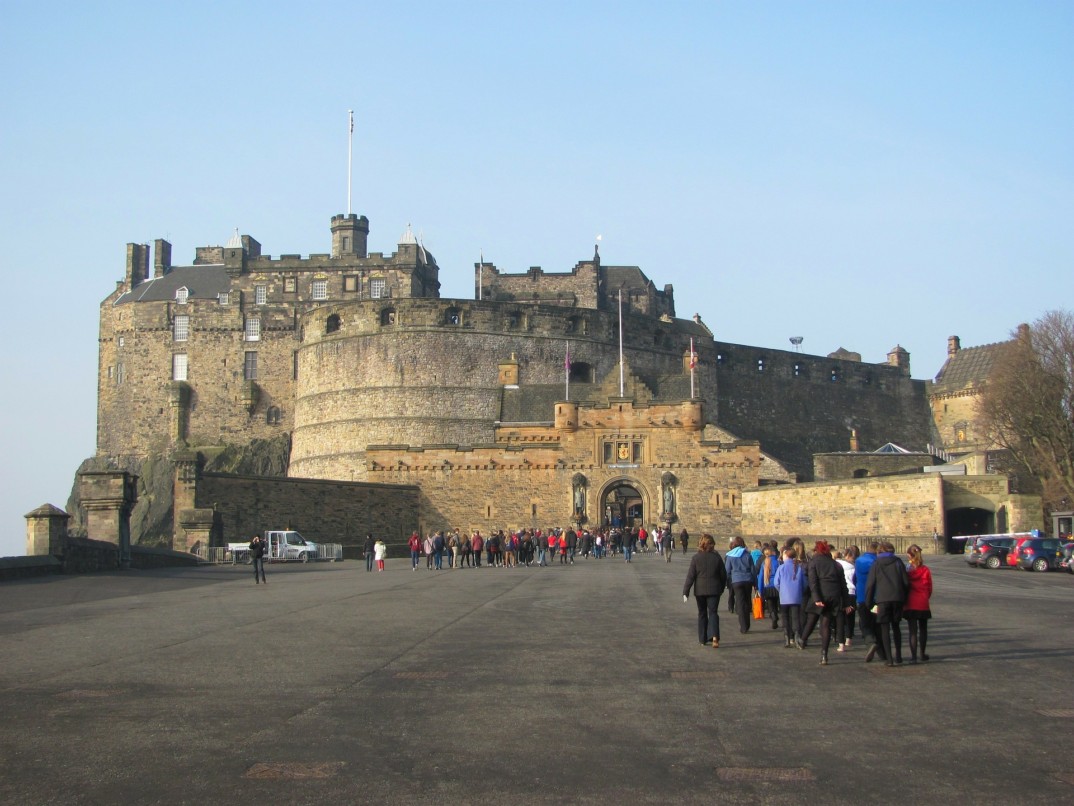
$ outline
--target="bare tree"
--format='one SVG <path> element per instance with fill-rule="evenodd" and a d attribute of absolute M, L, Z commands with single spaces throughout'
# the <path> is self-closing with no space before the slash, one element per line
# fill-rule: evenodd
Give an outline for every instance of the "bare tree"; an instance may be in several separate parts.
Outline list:
<path fill-rule="evenodd" d="M 978 401 L 978 414 L 981 426 L 996 445 L 1007 450 L 1013 460 L 1040 481 L 1048 509 L 1065 508 L 1074 500 L 1074 315 L 1066 311 L 1050 311 L 1030 326 L 1020 325 L 1012 341 L 1002 345 Z"/>

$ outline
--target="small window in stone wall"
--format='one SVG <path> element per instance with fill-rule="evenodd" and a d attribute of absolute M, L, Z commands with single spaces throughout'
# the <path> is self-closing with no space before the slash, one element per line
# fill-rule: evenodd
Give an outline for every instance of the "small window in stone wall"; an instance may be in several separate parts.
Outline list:
<path fill-rule="evenodd" d="M 311 288 L 311 293 L 312 299 L 318 301 L 327 299 L 327 280 L 313 280 Z"/>
<path fill-rule="evenodd" d="M 461 315 L 459 309 L 455 307 L 451 307 L 446 310 L 444 316 L 444 324 L 454 326 L 461 325 Z"/>
<path fill-rule="evenodd" d="M 841 375 L 840 371 L 837 367 L 833 367 L 830 372 L 830 378 L 831 382 L 839 382 L 841 379 Z"/>
<path fill-rule="evenodd" d="M 383 326 L 388 326 L 396 324 L 396 312 L 394 308 L 384 308 L 380 314 L 380 324 Z"/>
<path fill-rule="evenodd" d="M 327 317 L 325 329 L 326 334 L 330 334 L 338 332 L 340 329 L 340 317 L 336 314 L 332 314 Z"/>
<path fill-rule="evenodd" d="M 256 351 L 246 351 L 244 355 L 244 380 L 251 381 L 258 379 L 258 355 Z"/>
<path fill-rule="evenodd" d="M 370 278 L 370 298 L 375 299 L 379 299 L 386 296 L 386 280 L 383 278 Z"/>
<path fill-rule="evenodd" d="M 521 311 L 512 311 L 508 313 L 507 324 L 508 329 L 516 330 L 521 327 L 522 319 Z"/>
<path fill-rule="evenodd" d="M 587 329 L 585 319 L 580 316 L 572 316 L 567 318 L 565 330 L 568 334 L 585 334 Z"/>
<path fill-rule="evenodd" d="M 862 468 L 853 470 L 853 478 L 865 478 L 870 475 L 869 470 Z"/>
<path fill-rule="evenodd" d="M 285 293 L 295 293 L 297 289 L 297 283 L 296 278 L 290 277 L 291 278 L 284 278 L 283 289 Z"/>
<path fill-rule="evenodd" d="M 266 421 L 268 425 L 279 425 L 281 421 L 282 417 L 279 407 L 275 406 L 270 406 L 266 412 Z"/>
<path fill-rule="evenodd" d="M 765 358 L 757 358 L 757 371 L 762 372 L 765 370 Z"/>
<path fill-rule="evenodd" d="M 267 286 L 263 285 L 255 285 L 255 305 L 264 305 L 267 301 Z"/>
<path fill-rule="evenodd" d="M 717 365 L 724 365 L 726 362 L 726 356 L 722 353 L 717 353 L 716 357 L 716 361 Z"/>
<path fill-rule="evenodd" d="M 358 277 L 353 275 L 343 277 L 343 291 L 349 293 L 353 293 L 358 291 Z"/>
<path fill-rule="evenodd" d="M 572 361 L 570 365 L 569 377 L 571 381 L 582 383 L 591 383 L 593 374 L 592 368 L 590 364 L 583 362 L 576 362 Z"/>

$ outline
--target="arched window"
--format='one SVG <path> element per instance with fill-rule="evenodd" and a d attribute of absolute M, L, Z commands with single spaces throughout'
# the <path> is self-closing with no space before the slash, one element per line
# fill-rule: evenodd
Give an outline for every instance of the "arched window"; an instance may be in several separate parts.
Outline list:
<path fill-rule="evenodd" d="M 340 329 L 340 317 L 336 314 L 332 314 L 327 317 L 325 329 L 326 334 L 337 333 Z"/>
<path fill-rule="evenodd" d="M 461 314 L 459 309 L 453 306 L 446 310 L 444 316 L 444 324 L 452 326 L 457 326 L 461 324 Z"/>
<path fill-rule="evenodd" d="M 280 424 L 282 416 L 279 407 L 275 406 L 271 406 L 267 409 L 266 416 L 266 422 L 270 425 L 276 425 Z"/>

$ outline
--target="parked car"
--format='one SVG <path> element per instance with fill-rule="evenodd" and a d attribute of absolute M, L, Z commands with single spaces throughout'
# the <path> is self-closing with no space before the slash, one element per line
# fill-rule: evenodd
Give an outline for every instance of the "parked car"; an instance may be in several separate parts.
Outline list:
<path fill-rule="evenodd" d="M 1012 537 L 979 537 L 974 543 L 966 557 L 967 563 L 975 566 L 996 569 L 1005 565 L 1008 554 L 1015 541 Z"/>
<path fill-rule="evenodd" d="M 1043 539 L 1040 533 L 1023 533 L 1021 534 L 1012 535 L 1013 543 L 1008 552 L 1006 559 L 1007 565 L 1015 568 L 1019 568 L 1019 559 L 1021 555 L 1021 549 L 1028 541 L 1036 539 Z"/>
<path fill-rule="evenodd" d="M 1058 569 L 1063 555 L 1059 540 L 1052 538 L 1033 538 L 1024 542 L 1011 552 L 1017 552 L 1017 566 L 1023 569 L 1041 572 L 1051 570 Z"/>
<path fill-rule="evenodd" d="M 1068 542 L 1061 545 L 1062 557 L 1059 564 L 1059 566 L 1074 574 L 1074 542 Z"/>

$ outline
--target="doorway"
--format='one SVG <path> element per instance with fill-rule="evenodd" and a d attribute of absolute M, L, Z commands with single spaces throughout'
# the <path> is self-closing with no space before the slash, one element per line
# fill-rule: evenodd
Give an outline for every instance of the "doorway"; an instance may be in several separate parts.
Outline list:
<path fill-rule="evenodd" d="M 605 490 L 601 502 L 601 517 L 602 525 L 607 526 L 629 527 L 640 526 L 644 525 L 644 497 L 637 487 L 628 481 L 615 482 Z"/>

